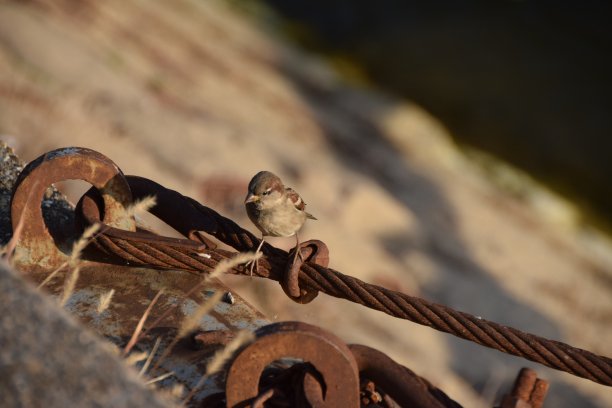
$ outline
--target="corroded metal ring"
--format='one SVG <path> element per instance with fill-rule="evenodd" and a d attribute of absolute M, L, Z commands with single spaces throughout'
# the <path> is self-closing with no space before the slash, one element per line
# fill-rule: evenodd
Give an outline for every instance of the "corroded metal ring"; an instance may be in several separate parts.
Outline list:
<path fill-rule="evenodd" d="M 14 188 L 11 204 L 11 219 L 14 232 L 23 216 L 26 221 L 22 229 L 16 251 L 22 252 L 19 258 L 28 264 L 50 267 L 60 265 L 67 257 L 56 247 L 43 219 L 41 205 L 47 187 L 56 182 L 78 179 L 90 183 L 100 191 L 104 202 L 104 213 L 103 222 L 107 225 L 132 231 L 136 229 L 133 219 L 124 216 L 124 209 L 132 200 L 129 186 L 122 172 L 109 158 L 95 151 L 85 148 L 72 147 L 53 150 L 43 155 L 28 164 L 19 177 Z"/>
<path fill-rule="evenodd" d="M 321 402 L 311 401 L 315 406 L 334 407 L 359 407 L 359 381 L 357 365 L 352 354 L 346 345 L 336 336 L 315 326 L 299 322 L 282 322 L 265 326 L 256 332 L 257 340 L 242 350 L 234 360 L 228 372 L 226 383 L 227 407 L 245 406 L 259 395 L 258 384 L 265 367 L 275 361 L 284 358 L 297 358 L 311 363 L 323 378 L 325 391 Z M 312 395 L 313 379 L 305 383 L 307 394 Z"/>

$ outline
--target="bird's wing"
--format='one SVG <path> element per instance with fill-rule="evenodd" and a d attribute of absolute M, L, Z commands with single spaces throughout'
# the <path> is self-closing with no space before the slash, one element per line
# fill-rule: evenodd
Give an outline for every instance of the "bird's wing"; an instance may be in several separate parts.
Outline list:
<path fill-rule="evenodd" d="M 285 191 L 288 198 L 298 210 L 303 211 L 305 210 L 306 203 L 302 200 L 298 193 L 293 190 L 292 188 L 286 187 Z"/>
<path fill-rule="evenodd" d="M 293 204 L 297 210 L 301 211 L 305 211 L 305 208 L 306 204 L 299 195 L 299 194 L 289 187 L 286 187 L 286 193 L 288 198 Z M 311 214 L 306 212 L 307 217 L 311 219 L 316 220 L 316 218 Z"/>

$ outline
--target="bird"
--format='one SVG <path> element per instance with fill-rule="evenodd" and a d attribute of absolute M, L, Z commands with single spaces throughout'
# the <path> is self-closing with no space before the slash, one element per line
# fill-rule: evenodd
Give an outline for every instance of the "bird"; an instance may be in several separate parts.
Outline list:
<path fill-rule="evenodd" d="M 269 171 L 260 171 L 249 182 L 247 195 L 244 202 L 248 217 L 262 233 L 262 239 L 257 249 L 256 254 L 260 251 L 267 236 L 280 237 L 296 236 L 296 248 L 293 261 L 295 263 L 297 256 L 301 256 L 299 249 L 299 238 L 298 233 L 307 219 L 317 220 L 313 215 L 305 211 L 306 204 L 297 192 L 290 187 L 286 187 L 278 176 Z M 257 268 L 257 260 L 251 264 L 250 273 L 252 277 L 253 267 Z"/>

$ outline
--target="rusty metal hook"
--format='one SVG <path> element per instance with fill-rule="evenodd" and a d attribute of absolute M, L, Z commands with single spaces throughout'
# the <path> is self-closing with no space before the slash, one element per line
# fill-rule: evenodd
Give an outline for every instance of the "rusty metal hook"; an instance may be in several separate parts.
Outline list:
<path fill-rule="evenodd" d="M 282 280 L 280 280 L 281 287 L 287 296 L 297 303 L 304 304 L 309 303 L 318 296 L 318 291 L 314 290 L 306 290 L 299 287 L 299 272 L 303 263 L 308 261 L 322 266 L 327 267 L 329 263 L 329 250 L 325 243 L 319 240 L 310 240 L 300 244 L 299 248 L 295 247 L 288 257 L 289 262 Z M 295 262 L 292 262 L 294 258 L 293 253 L 298 250 L 299 250 L 302 256 L 295 258 Z"/>
<path fill-rule="evenodd" d="M 284 358 L 298 358 L 311 363 L 323 378 L 326 390 L 322 400 L 318 401 L 310 401 L 313 406 L 322 407 L 359 407 L 359 380 L 356 362 L 347 346 L 336 336 L 315 326 L 299 322 L 282 322 L 266 326 L 256 332 L 257 340 L 242 350 L 234 360 L 228 372 L 226 383 L 227 407 L 245 406 L 259 395 L 259 380 L 266 366 L 277 360 Z M 307 396 L 312 394 L 316 380 L 307 376 L 304 382 Z"/>
<path fill-rule="evenodd" d="M 71 179 L 78 179 L 88 182 L 98 189 L 102 195 L 105 207 L 103 222 L 108 225 L 132 231 L 136 230 L 134 220 L 124 216 L 124 209 L 132 200 L 130 189 L 121 170 L 111 160 L 99 153 L 86 148 L 72 147 L 57 149 L 42 155 L 27 165 L 16 182 L 11 201 L 11 219 L 14 232 L 22 217 L 26 220 L 16 247 L 16 257 L 23 265 L 47 267 L 56 267 L 66 260 L 66 255 L 57 248 L 43 220 L 41 205 L 47 187 L 54 183 Z"/>

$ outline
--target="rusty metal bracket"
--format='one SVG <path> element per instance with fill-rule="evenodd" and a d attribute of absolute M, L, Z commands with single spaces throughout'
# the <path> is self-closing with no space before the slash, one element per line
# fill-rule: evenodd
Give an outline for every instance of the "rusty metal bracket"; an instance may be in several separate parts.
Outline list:
<path fill-rule="evenodd" d="M 541 408 L 548 391 L 549 385 L 548 381 L 538 378 L 537 374 L 534 370 L 527 368 L 522 368 L 518 374 L 511 392 L 504 397 L 499 408 Z"/>
<path fill-rule="evenodd" d="M 265 326 L 256 332 L 257 340 L 242 350 L 234 360 L 228 372 L 226 383 L 227 407 L 236 407 L 251 403 L 260 395 L 259 382 L 264 369 L 271 363 L 284 358 L 296 358 L 311 363 L 322 377 L 324 384 L 318 384 L 313 376 L 306 376 L 304 383 L 306 395 L 318 400 L 317 395 L 324 388 L 321 401 L 309 401 L 314 407 L 359 407 L 359 379 L 357 373 L 357 365 L 348 347 L 336 336 L 315 326 L 299 322 L 284 322 Z"/>
<path fill-rule="evenodd" d="M 11 220 L 14 231 L 22 218 L 26 220 L 16 247 L 15 258 L 20 260 L 21 265 L 30 266 L 57 267 L 66 260 L 66 255 L 59 250 L 44 223 L 41 206 L 47 187 L 57 182 L 70 179 L 78 179 L 88 182 L 101 192 L 105 208 L 103 219 L 104 224 L 128 230 L 135 230 L 134 220 L 125 216 L 124 208 L 131 203 L 132 197 L 129 186 L 121 171 L 111 160 L 99 153 L 86 148 L 70 147 L 51 151 L 30 162 L 21 173 L 15 185 L 11 203 Z"/>

